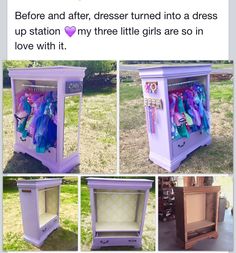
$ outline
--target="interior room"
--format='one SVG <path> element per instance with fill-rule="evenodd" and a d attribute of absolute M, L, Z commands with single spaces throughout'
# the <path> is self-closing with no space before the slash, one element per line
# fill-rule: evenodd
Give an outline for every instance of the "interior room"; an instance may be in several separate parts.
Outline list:
<path fill-rule="evenodd" d="M 181 250 L 188 249 L 193 250 L 216 251 L 229 251 L 233 250 L 233 178 L 229 176 L 199 177 L 192 176 L 185 177 L 159 177 L 158 180 L 158 208 L 159 224 L 158 228 L 159 244 L 159 250 Z"/>

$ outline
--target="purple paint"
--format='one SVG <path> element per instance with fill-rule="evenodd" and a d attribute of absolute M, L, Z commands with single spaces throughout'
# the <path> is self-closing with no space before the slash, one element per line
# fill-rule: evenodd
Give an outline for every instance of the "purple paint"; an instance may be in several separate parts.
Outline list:
<path fill-rule="evenodd" d="M 153 129 L 152 133 L 155 134 L 155 119 L 156 121 L 155 116 L 155 107 L 152 107 L 152 129 Z"/>
<path fill-rule="evenodd" d="M 205 85 L 206 95 L 206 106 L 207 114 L 210 115 L 209 94 L 210 75 L 211 69 L 211 65 L 198 65 L 176 66 L 150 67 L 138 69 L 142 82 L 144 99 L 154 98 L 155 99 L 162 99 L 163 109 L 157 109 L 156 116 L 157 121 L 155 131 L 159 133 L 154 135 L 148 132 L 149 146 L 150 153 L 148 154 L 151 161 L 165 169 L 171 172 L 176 170 L 180 165 L 180 164 L 187 156 L 189 154 L 196 149 L 202 146 L 209 145 L 211 142 L 210 128 L 208 133 L 200 131 L 194 132 L 190 134 L 190 138 L 182 138 L 178 140 L 172 140 L 171 135 L 172 122 L 170 116 L 170 110 L 173 110 L 169 102 L 169 92 L 176 83 L 182 83 L 185 81 L 198 80 L 200 83 Z M 158 88 L 156 93 L 148 93 L 146 90 L 146 82 L 158 82 Z M 150 127 L 150 117 L 146 124 Z"/>
<path fill-rule="evenodd" d="M 50 94 L 51 91 L 56 102 L 55 107 L 57 108 L 56 112 L 51 118 L 51 122 L 50 126 L 53 124 L 57 126 L 49 129 L 56 131 L 56 141 L 46 145 L 48 148 L 42 148 L 37 146 L 34 137 L 33 123 L 25 127 L 29 134 L 25 134 L 25 131 L 19 131 L 16 118 L 14 118 L 15 126 L 15 140 L 14 151 L 28 154 L 33 157 L 39 160 L 54 173 L 63 173 L 71 171 L 74 167 L 80 163 L 80 156 L 78 151 L 66 157 L 64 155 L 64 117 L 65 99 L 66 97 L 77 96 L 80 98 L 80 111 L 78 112 L 79 118 L 78 133 L 74 135 L 79 140 L 81 108 L 82 102 L 82 83 L 85 73 L 86 68 L 78 67 L 54 66 L 56 67 L 24 68 L 9 69 L 9 76 L 11 77 L 11 81 L 13 100 L 13 114 L 19 116 L 23 113 L 19 109 L 19 99 L 26 94 L 28 100 L 30 100 L 32 104 L 32 108 L 40 108 L 40 102 L 42 98 L 39 99 L 33 104 L 31 100 L 32 96 L 36 100 L 36 95 L 45 94 Z M 52 111 L 52 103 L 47 105 L 45 111 Z M 31 113 L 32 121 L 35 119 L 33 113 Z M 41 140 L 41 136 L 37 135 L 38 139 L 36 140 Z"/>
<path fill-rule="evenodd" d="M 24 239 L 29 242 L 38 247 L 40 247 L 48 236 L 56 229 L 59 227 L 59 217 L 60 195 L 60 187 L 62 180 L 60 179 L 38 179 L 34 180 L 30 179 L 28 180 L 18 180 L 17 185 L 19 190 L 22 216 L 22 220 L 24 233 Z"/>
<path fill-rule="evenodd" d="M 148 198 L 149 190 L 152 186 L 152 180 L 140 179 L 121 179 L 99 178 L 87 178 L 88 184 L 90 191 L 91 212 L 92 224 L 93 240 L 92 249 L 97 249 L 109 246 L 131 246 L 137 248 L 141 247 L 142 236 L 145 216 Z"/>
<path fill-rule="evenodd" d="M 149 111 L 149 121 L 150 133 L 153 133 L 153 127 L 152 120 L 153 122 L 152 115 L 152 110 L 151 106 L 148 107 Z"/>

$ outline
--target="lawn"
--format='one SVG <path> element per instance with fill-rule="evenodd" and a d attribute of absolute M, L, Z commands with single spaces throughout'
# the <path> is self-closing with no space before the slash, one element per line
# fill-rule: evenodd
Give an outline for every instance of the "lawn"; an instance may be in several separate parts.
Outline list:
<path fill-rule="evenodd" d="M 211 121 L 212 144 L 210 146 L 201 148 L 195 151 L 184 161 L 176 172 L 179 173 L 232 173 L 233 169 L 233 82 L 229 80 L 227 81 L 215 82 L 211 82 L 210 89 Z M 120 173 L 166 173 L 165 170 L 149 161 L 148 157 L 149 153 L 149 147 L 146 130 L 145 115 L 143 103 L 142 90 L 140 85 L 140 81 L 138 77 L 138 73 L 129 72 L 132 77 L 135 81 L 131 82 L 122 83 L 120 87 Z M 127 75 L 127 71 L 123 74 Z"/>
<path fill-rule="evenodd" d="M 89 190 L 86 184 L 82 183 L 81 184 L 81 250 L 84 251 L 89 251 L 91 250 L 92 242 L 92 233 L 91 222 L 90 203 Z M 151 191 L 149 195 L 148 204 L 146 212 L 144 227 L 142 243 L 142 250 L 145 251 L 155 251 L 155 241 L 156 225 L 155 216 L 156 218 L 155 203 L 155 192 Z"/>
<path fill-rule="evenodd" d="M 4 187 L 3 192 L 3 249 L 6 251 L 48 251 L 52 250 L 55 251 L 59 251 L 77 250 L 78 246 L 78 188 L 77 184 L 67 184 L 61 186 L 60 203 L 60 227 L 52 233 L 48 237 L 41 248 L 38 248 L 27 242 L 23 238 L 23 231 L 20 204 L 19 194 L 18 190 L 16 186 L 8 186 Z"/>
<path fill-rule="evenodd" d="M 116 172 L 116 95 L 115 88 L 111 87 L 106 87 L 97 91 L 88 91 L 83 94 L 83 105 L 81 118 L 80 143 L 81 165 L 74 168 L 73 172 L 86 174 L 97 173 L 111 174 Z M 3 166 L 4 172 L 11 173 L 17 172 L 20 173 L 47 173 L 50 171 L 38 161 L 27 155 L 17 154 L 13 152 L 14 140 L 14 130 L 13 132 L 14 121 L 12 113 L 12 98 L 10 89 L 3 89 Z M 77 145 L 77 132 L 78 122 L 76 118 L 78 114 L 78 106 L 79 99 L 74 97 L 66 102 L 65 143 L 65 155 L 76 149 Z"/>

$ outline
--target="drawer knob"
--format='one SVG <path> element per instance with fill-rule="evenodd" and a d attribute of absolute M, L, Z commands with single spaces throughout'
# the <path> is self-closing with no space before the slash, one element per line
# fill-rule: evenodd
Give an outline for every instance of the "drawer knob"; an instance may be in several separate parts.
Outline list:
<path fill-rule="evenodd" d="M 185 144 L 185 140 L 183 143 L 184 144 L 178 144 L 178 147 L 182 148 Z"/>
<path fill-rule="evenodd" d="M 131 242 L 136 242 L 138 240 L 134 239 L 131 239 L 127 241 Z"/>
<path fill-rule="evenodd" d="M 102 240 L 101 239 L 100 243 L 105 244 L 106 244 L 110 241 L 108 240 L 104 241 Z"/>

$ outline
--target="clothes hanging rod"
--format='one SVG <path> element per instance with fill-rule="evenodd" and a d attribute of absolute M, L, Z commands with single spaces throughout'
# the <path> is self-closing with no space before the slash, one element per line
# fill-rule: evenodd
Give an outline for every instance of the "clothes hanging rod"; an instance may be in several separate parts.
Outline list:
<path fill-rule="evenodd" d="M 199 82 L 199 80 L 192 80 L 190 81 L 186 81 L 177 83 L 169 84 L 167 85 L 170 87 L 175 86 L 179 86 L 185 84 L 190 84 L 195 82 Z"/>
<path fill-rule="evenodd" d="M 53 190 L 57 189 L 57 185 L 56 187 L 52 187 L 48 188 L 39 189 L 40 192 L 44 192 Z"/>
<path fill-rule="evenodd" d="M 51 88 L 56 89 L 56 87 L 54 86 L 40 85 L 34 85 L 26 84 L 22 84 L 23 87 L 27 87 L 38 88 Z"/>

